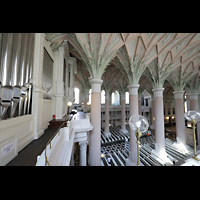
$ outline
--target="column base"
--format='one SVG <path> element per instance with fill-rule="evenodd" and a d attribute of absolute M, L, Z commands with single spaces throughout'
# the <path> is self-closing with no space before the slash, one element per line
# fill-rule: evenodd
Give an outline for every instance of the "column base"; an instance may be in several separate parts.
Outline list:
<path fill-rule="evenodd" d="M 104 136 L 108 138 L 111 137 L 111 133 L 109 131 L 108 133 L 104 132 L 103 131 Z"/>
<path fill-rule="evenodd" d="M 129 133 L 128 132 L 128 130 L 123 130 L 121 129 L 119 130 L 125 134 Z"/>
<path fill-rule="evenodd" d="M 131 162 L 129 158 L 127 158 L 126 161 L 126 166 L 137 166 L 137 162 Z M 140 166 L 145 166 L 141 163 L 140 161 Z"/>
<path fill-rule="evenodd" d="M 187 145 L 182 144 L 184 143 L 174 142 L 172 145 L 182 150 L 187 152 L 187 149 L 191 148 L 190 147 L 190 146 L 186 144 Z"/>
<path fill-rule="evenodd" d="M 171 160 L 168 158 L 168 154 L 166 153 L 165 149 L 163 149 L 159 151 L 158 151 L 155 149 L 153 149 L 151 153 L 155 155 L 165 162 L 167 162 L 173 164 Z"/>
<path fill-rule="evenodd" d="M 130 150 L 129 152 L 129 156 L 126 160 L 126 166 L 137 166 L 137 161 L 134 161 L 132 152 Z M 140 166 L 145 166 L 141 163 L 140 161 Z"/>

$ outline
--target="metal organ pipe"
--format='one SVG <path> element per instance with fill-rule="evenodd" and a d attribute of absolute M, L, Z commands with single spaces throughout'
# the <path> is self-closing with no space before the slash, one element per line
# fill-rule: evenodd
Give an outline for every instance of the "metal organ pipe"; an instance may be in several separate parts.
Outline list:
<path fill-rule="evenodd" d="M 12 70 L 11 65 L 12 52 L 13 38 L 13 33 L 3 33 L 2 43 L 1 54 L 0 74 L 0 83 L 1 81 L 0 90 L 0 119 L 3 119 L 6 112 L 8 108 L 11 104 L 12 91 L 11 80 L 11 74 Z"/>
<path fill-rule="evenodd" d="M 30 102 L 31 96 L 32 84 L 30 84 L 30 79 L 32 79 L 33 58 L 34 40 L 34 33 L 0 33 L 0 120 L 4 119 L 8 109 L 9 113 L 9 117 L 14 117 L 17 106 L 19 105 L 18 115 L 21 115 L 23 109 L 23 114 L 30 113 Z"/>
<path fill-rule="evenodd" d="M 24 115 L 26 114 L 28 99 L 28 94 L 29 82 L 29 78 L 30 62 L 30 55 L 31 51 L 30 53 L 31 47 L 31 36 L 29 32 L 28 35 L 27 44 L 26 59 L 25 65 L 24 80 L 24 84 L 25 86 L 24 91 L 25 89 L 24 93 L 25 91 L 24 105 L 24 109 L 23 113 Z"/>
<path fill-rule="evenodd" d="M 13 37 L 13 33 L 3 33 L 2 49 L 1 62 L 0 71 L 0 75 L 1 85 L 4 86 L 11 86 L 11 59 L 12 53 Z"/>
<path fill-rule="evenodd" d="M 15 113 L 17 106 L 18 105 L 21 91 L 21 86 L 19 85 L 20 81 L 19 82 L 20 78 L 19 70 L 20 66 L 20 59 L 22 35 L 21 33 L 15 33 L 14 36 L 13 41 L 13 45 L 12 62 L 12 69 L 11 80 L 11 84 L 13 87 L 13 92 L 11 101 L 10 114 L 11 119 Z"/>

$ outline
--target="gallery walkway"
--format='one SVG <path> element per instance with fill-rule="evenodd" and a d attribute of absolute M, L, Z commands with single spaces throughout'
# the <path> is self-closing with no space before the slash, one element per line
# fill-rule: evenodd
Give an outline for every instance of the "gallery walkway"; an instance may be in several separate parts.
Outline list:
<path fill-rule="evenodd" d="M 35 140 L 34 140 L 23 149 L 21 150 L 17 156 L 6 165 L 7 166 L 35 166 L 37 160 L 37 156 L 40 155 L 45 148 L 48 141 L 51 138 L 58 128 L 49 128 L 45 130 L 44 133 L 39 139 Z"/>

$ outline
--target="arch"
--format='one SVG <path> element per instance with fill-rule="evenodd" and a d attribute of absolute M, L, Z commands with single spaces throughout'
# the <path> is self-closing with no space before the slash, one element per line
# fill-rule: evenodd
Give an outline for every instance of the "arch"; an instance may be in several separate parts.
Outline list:
<path fill-rule="evenodd" d="M 105 104 L 105 90 L 102 90 L 101 93 L 101 104 Z"/>
<path fill-rule="evenodd" d="M 75 95 L 74 98 L 75 96 L 74 102 L 75 104 L 79 104 L 80 93 L 80 89 L 77 87 L 75 87 L 74 90 Z"/>
<path fill-rule="evenodd" d="M 112 105 L 120 105 L 120 96 L 118 91 L 116 90 L 111 94 L 112 98 Z"/>
<path fill-rule="evenodd" d="M 125 95 L 125 103 L 128 104 L 129 104 L 129 92 L 126 92 Z"/>

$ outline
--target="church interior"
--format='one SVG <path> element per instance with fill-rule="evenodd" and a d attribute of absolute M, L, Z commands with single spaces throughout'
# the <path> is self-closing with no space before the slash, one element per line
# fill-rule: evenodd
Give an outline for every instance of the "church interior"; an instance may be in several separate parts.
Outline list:
<path fill-rule="evenodd" d="M 200 33 L 0 33 L 0 166 L 200 166 L 200 58 Z"/>

